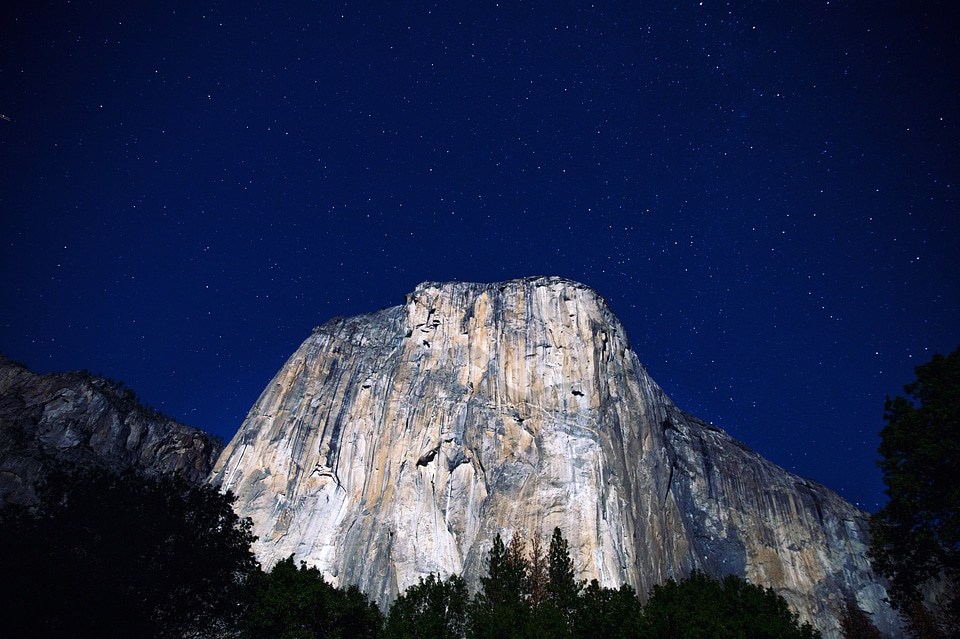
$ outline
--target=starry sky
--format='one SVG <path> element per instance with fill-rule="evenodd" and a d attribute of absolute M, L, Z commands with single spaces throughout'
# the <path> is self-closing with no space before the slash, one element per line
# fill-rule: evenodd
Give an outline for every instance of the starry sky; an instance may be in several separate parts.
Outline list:
<path fill-rule="evenodd" d="M 649 372 L 680 407 L 729 431 L 756 451 L 795 473 L 820 481 L 871 512 L 885 501 L 875 461 L 884 400 L 914 378 L 913 367 L 960 344 L 960 259 L 958 26 L 950 2 L 743 1 L 609 2 L 526 1 L 414 2 L 133 2 L 23 2 L 6 10 L 0 36 L 0 351 L 40 372 L 86 369 L 125 382 L 146 403 L 186 423 L 229 439 L 272 376 L 317 324 L 398 304 L 420 281 L 496 281 L 534 275 L 560 275 L 591 285 L 608 300 Z"/>

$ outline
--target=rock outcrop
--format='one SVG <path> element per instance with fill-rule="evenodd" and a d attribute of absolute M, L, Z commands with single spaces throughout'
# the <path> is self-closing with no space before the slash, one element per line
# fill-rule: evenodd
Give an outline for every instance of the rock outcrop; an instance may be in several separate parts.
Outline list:
<path fill-rule="evenodd" d="M 0 503 L 28 503 L 34 497 L 33 486 L 51 462 L 61 461 L 82 466 L 103 466 L 119 472 L 131 468 L 153 475 L 177 472 L 190 481 L 200 483 L 206 480 L 222 447 L 218 440 L 202 431 L 181 424 L 139 404 L 133 392 L 110 381 L 82 372 L 40 375 L 31 372 L 24 366 L 0 356 Z"/>
<path fill-rule="evenodd" d="M 560 278 L 532 278 L 495 284 L 424 283 L 407 297 L 405 305 L 354 318 L 337 318 L 314 330 L 269 384 L 216 464 L 211 480 L 237 494 L 239 515 L 253 518 L 257 556 L 267 566 L 291 554 L 320 568 L 335 584 L 356 584 L 384 605 L 427 573 L 460 573 L 476 586 L 494 534 L 510 535 L 514 529 L 547 535 L 558 526 L 568 540 L 581 576 L 611 587 L 626 583 L 644 594 L 655 584 L 701 570 L 714 577 L 733 573 L 774 589 L 828 637 L 838 636 L 838 617 L 844 598 L 853 598 L 881 630 L 893 633 L 900 624 L 866 558 L 868 516 L 828 489 L 775 466 L 726 434 L 678 409 L 644 370 L 608 304 L 589 287 Z"/>

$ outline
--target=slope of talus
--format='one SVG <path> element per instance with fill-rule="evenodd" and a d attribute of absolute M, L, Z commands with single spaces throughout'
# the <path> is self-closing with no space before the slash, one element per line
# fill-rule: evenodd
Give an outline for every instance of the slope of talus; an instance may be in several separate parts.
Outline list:
<path fill-rule="evenodd" d="M 897 622 L 865 557 L 865 515 L 830 491 L 780 469 L 712 427 L 680 411 L 646 373 L 607 303 L 589 287 L 561 278 L 530 278 L 494 284 L 424 283 L 408 296 L 404 305 L 353 318 L 337 318 L 314 330 L 269 384 L 214 467 L 212 481 L 237 494 L 240 514 L 253 518 L 257 554 L 266 566 L 292 554 L 320 568 L 336 584 L 356 584 L 384 605 L 427 573 L 462 574 L 475 586 L 494 534 L 548 534 L 558 526 L 568 540 L 582 577 L 613 587 L 627 582 L 643 594 L 656 584 L 700 569 L 713 576 L 736 574 L 779 590 L 803 616 L 834 637 L 842 599 L 853 596 L 882 629 L 894 629 Z"/>

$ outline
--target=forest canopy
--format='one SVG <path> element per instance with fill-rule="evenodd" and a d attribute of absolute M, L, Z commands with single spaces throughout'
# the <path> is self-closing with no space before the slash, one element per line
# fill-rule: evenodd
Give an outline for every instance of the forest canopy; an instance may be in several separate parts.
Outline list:
<path fill-rule="evenodd" d="M 233 496 L 174 477 L 149 478 L 130 472 L 118 475 L 104 470 L 60 469 L 50 474 L 39 490 L 39 502 L 31 507 L 8 506 L 0 510 L 0 540 L 7 555 L 4 578 L 0 583 L 4 636 L 26 627 L 32 636 L 131 638 L 234 637 L 242 639 L 377 638 L 486 639 L 505 638 L 733 638 L 804 639 L 820 636 L 808 624 L 801 624 L 778 594 L 732 576 L 716 582 L 701 573 L 655 588 L 644 607 L 630 585 L 614 589 L 578 580 L 565 538 L 557 528 L 546 545 L 537 535 L 526 539 L 516 532 L 506 545 L 498 534 L 487 555 L 487 572 L 472 595 L 462 577 L 430 575 L 401 593 L 385 615 L 356 587 L 338 588 L 326 581 L 321 571 L 289 557 L 264 572 L 251 553 L 251 524 L 233 513 Z"/>

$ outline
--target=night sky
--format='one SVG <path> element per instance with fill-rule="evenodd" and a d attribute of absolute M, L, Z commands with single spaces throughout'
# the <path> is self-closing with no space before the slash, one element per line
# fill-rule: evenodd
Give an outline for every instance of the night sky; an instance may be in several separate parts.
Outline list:
<path fill-rule="evenodd" d="M 420 281 L 496 281 L 534 275 L 559 275 L 591 285 L 609 301 L 648 371 L 681 408 L 722 427 L 776 464 L 825 484 L 870 511 L 884 502 L 876 452 L 885 396 L 900 393 L 918 365 L 960 344 L 960 270 L 958 26 L 952 2 L 699 2 L 214 2 L 21 2 L 5 10 L 0 35 L 0 351 L 40 372 L 86 369 L 125 382 L 144 402 L 186 423 L 230 438 L 266 384 L 316 324 L 399 304 Z"/>

